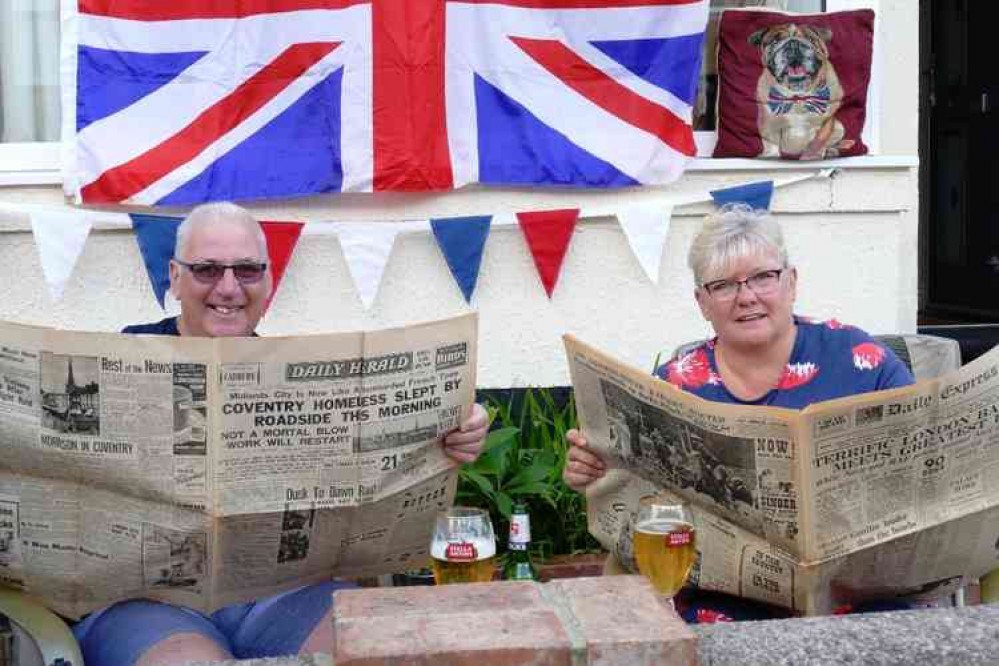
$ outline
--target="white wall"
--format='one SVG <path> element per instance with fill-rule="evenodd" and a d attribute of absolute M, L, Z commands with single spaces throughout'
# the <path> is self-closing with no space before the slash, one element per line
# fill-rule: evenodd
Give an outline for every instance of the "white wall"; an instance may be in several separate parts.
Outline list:
<path fill-rule="evenodd" d="M 701 204 L 675 210 L 658 287 L 646 279 L 613 218 L 582 219 L 572 240 L 553 299 L 547 300 L 522 236 L 516 227 L 495 227 L 488 240 L 476 294 L 470 306 L 466 305 L 429 233 L 399 237 L 373 308 L 365 313 L 355 293 L 335 236 L 303 236 L 272 307 L 260 330 L 264 335 L 327 332 L 394 326 L 477 310 L 480 315 L 480 387 L 568 384 L 560 336 L 568 331 L 645 369 L 657 351 L 711 333 L 697 312 L 684 259 L 689 242 L 708 206 Z M 881 111 L 877 120 L 881 159 L 857 158 L 834 178 L 810 180 L 777 191 L 772 207 L 784 225 L 792 258 L 799 268 L 799 313 L 836 318 L 876 332 L 915 330 L 917 299 L 917 196 L 914 164 L 917 142 L 918 29 L 915 3 L 908 0 L 881 0 L 878 23 L 882 47 Z M 125 324 L 161 318 L 132 233 L 98 223 L 61 301 L 53 302 L 47 292 L 26 216 L 0 213 L 0 319 L 80 330 L 116 330 Z M 549 208 L 624 205 L 638 200 L 661 201 L 734 184 L 812 173 L 813 168 L 750 169 L 741 160 L 729 162 L 743 170 L 717 170 L 717 163 L 702 163 L 672 186 L 619 192 L 471 190 L 434 195 L 391 194 L 320 197 L 253 207 L 262 219 L 337 220 L 411 219 Z M 63 204 L 61 190 L 50 186 L 0 188 L 0 202 Z"/>

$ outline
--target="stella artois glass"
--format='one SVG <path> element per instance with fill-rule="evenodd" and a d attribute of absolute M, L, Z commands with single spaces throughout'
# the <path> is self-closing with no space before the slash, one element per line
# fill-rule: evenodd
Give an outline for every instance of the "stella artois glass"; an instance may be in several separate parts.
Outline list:
<path fill-rule="evenodd" d="M 654 587 L 667 598 L 674 596 L 684 584 L 696 556 L 696 536 L 688 508 L 682 504 L 666 504 L 649 503 L 640 505 L 634 529 L 634 556 L 640 572 L 649 579 Z"/>
<path fill-rule="evenodd" d="M 438 514 L 431 546 L 432 563 L 436 584 L 484 582 L 492 580 L 495 570 L 496 547 L 493 526 L 487 512 L 481 509 L 457 506 Z"/>

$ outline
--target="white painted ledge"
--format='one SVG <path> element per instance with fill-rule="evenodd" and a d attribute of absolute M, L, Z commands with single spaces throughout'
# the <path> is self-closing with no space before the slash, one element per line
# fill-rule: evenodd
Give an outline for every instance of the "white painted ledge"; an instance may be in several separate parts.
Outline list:
<path fill-rule="evenodd" d="M 697 158 L 687 166 L 687 172 L 785 171 L 828 168 L 855 169 L 906 169 L 918 167 L 919 158 L 914 155 L 868 155 L 810 162 L 733 158 L 727 159 Z M 44 166 L 44 160 L 38 159 L 27 160 L 18 164 L 18 160 L 6 158 L 0 154 L 0 187 L 51 185 L 62 185 L 62 179 L 59 167 Z M 52 144 L 43 144 L 47 153 Z M 58 155 L 58 143 L 54 151 Z"/>
<path fill-rule="evenodd" d="M 847 169 L 905 169 L 917 167 L 920 163 L 917 155 L 865 155 L 817 161 L 774 160 L 764 159 L 732 158 L 721 159 L 709 158 L 698 158 L 687 166 L 686 172 L 741 171 L 780 171 L 834 168 Z"/>

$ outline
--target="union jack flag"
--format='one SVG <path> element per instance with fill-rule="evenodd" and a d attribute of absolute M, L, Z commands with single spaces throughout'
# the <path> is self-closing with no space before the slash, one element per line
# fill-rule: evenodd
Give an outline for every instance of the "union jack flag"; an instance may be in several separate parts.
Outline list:
<path fill-rule="evenodd" d="M 602 187 L 665 183 L 676 179 L 695 150 L 691 122 L 709 1 L 699 0 L 67 0 L 64 40 L 65 141 L 68 146 L 64 171 L 66 192 L 78 201 L 172 205 L 214 200 L 249 200 L 345 191 L 446 190 L 470 183 Z"/>

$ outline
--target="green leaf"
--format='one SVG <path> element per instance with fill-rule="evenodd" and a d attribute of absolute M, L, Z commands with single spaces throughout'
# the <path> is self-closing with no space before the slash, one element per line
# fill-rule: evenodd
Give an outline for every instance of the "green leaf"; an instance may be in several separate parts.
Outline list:
<path fill-rule="evenodd" d="M 508 457 L 516 442 L 517 428 L 503 428 L 488 434 L 482 452 L 472 467 L 485 475 L 503 476 L 508 466 Z"/>
<path fill-rule="evenodd" d="M 495 494 L 496 506 L 500 513 L 508 520 L 510 519 L 512 512 L 512 500 L 509 495 L 501 491 Z"/>
<path fill-rule="evenodd" d="M 529 483 L 521 484 L 504 488 L 505 492 L 513 496 L 523 496 L 527 495 L 544 496 L 551 490 L 551 486 L 547 482 L 539 481 Z"/>
<path fill-rule="evenodd" d="M 548 450 L 538 451 L 534 458 L 534 463 L 543 466 L 555 471 L 560 475 L 562 466 L 559 464 L 557 455 L 554 451 Z"/>
<path fill-rule="evenodd" d="M 489 432 L 483 445 L 482 452 L 485 453 L 496 447 L 501 446 L 514 440 L 519 430 L 514 427 L 504 427 Z"/>
<path fill-rule="evenodd" d="M 494 498 L 496 491 L 489 479 L 484 476 L 473 469 L 462 469 L 461 476 L 473 484 L 490 500 Z"/>
<path fill-rule="evenodd" d="M 503 485 L 506 489 L 526 484 L 539 482 L 548 477 L 552 467 L 536 463 L 523 469 L 512 478 L 508 483 Z"/>
<path fill-rule="evenodd" d="M 502 532 L 512 510 L 512 497 L 527 500 L 531 512 L 534 540 L 548 552 L 558 554 L 576 551 L 593 552 L 600 547 L 588 531 L 585 498 L 567 487 L 561 477 L 567 449 L 564 432 L 577 425 L 574 396 L 569 392 L 568 399 L 560 405 L 555 392 L 548 389 L 530 388 L 525 391 L 499 395 L 484 389 L 480 394 L 491 416 L 492 431 L 484 452 L 474 464 L 465 466 L 459 478 L 458 496 L 462 503 L 483 507 L 489 511 L 498 530 Z"/>

